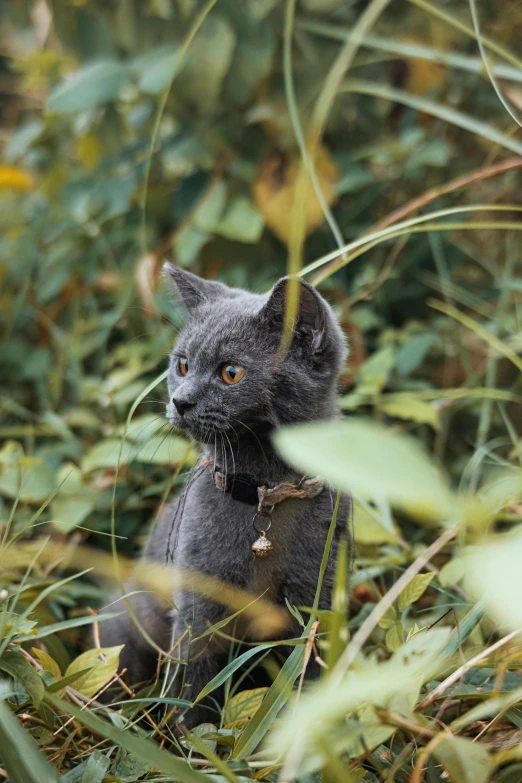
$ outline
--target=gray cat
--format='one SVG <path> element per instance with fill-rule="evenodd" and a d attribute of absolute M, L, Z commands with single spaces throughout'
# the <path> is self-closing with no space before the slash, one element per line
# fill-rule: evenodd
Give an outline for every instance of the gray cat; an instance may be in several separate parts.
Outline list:
<path fill-rule="evenodd" d="M 167 418 L 174 427 L 185 431 L 200 445 L 204 456 L 194 468 L 181 495 L 167 508 L 145 545 L 145 558 L 197 570 L 241 589 L 248 589 L 284 607 L 286 601 L 295 606 L 312 606 L 327 534 L 333 512 L 336 492 L 306 480 L 282 461 L 271 444 L 271 432 L 282 425 L 340 417 L 336 394 L 338 376 L 347 356 L 344 337 L 327 302 L 309 284 L 300 281 L 299 310 L 290 347 L 284 357 L 279 350 L 284 325 L 287 279 L 282 278 L 268 295 L 257 295 L 205 280 L 167 263 L 165 273 L 173 280 L 189 317 L 169 359 Z M 161 649 L 169 650 L 174 640 L 184 637 L 177 650 L 185 662 L 183 697 L 192 700 L 224 665 L 217 639 L 209 643 L 209 635 L 196 639 L 209 628 L 232 614 L 229 608 L 188 591 L 178 591 L 173 598 L 177 611 L 163 611 L 146 592 L 134 599 L 136 612 L 143 626 Z M 102 645 L 126 644 L 120 657 L 132 684 L 152 678 L 157 668 L 157 655 L 127 614 L 101 624 Z M 335 553 L 341 531 L 346 531 L 350 500 L 343 496 L 319 606 L 330 608 Z M 263 510 L 273 504 L 268 496 L 273 489 L 277 493 L 283 487 L 282 498 L 275 498 L 269 528 L 264 535 L 253 529 L 252 521 L 264 492 L 268 493 Z M 199 705 L 187 714 L 188 726 L 213 718 Z M 290 615 L 284 639 L 299 636 L 302 631 Z M 257 516 L 255 527 L 259 531 L 269 526 L 267 519 Z M 189 648 L 187 626 L 190 626 L 192 641 Z M 172 695 L 179 695 L 179 682 Z"/>

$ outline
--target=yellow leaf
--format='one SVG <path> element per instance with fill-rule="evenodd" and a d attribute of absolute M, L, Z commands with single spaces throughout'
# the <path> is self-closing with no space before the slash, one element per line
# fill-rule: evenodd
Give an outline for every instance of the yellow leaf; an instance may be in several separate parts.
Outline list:
<path fill-rule="evenodd" d="M 0 166 L 0 187 L 11 188 L 21 190 L 29 190 L 33 188 L 34 184 L 33 178 L 30 173 L 20 168 L 8 166 Z"/>
<path fill-rule="evenodd" d="M 39 660 L 44 670 L 49 672 L 53 675 L 56 680 L 62 679 L 62 675 L 61 670 L 59 666 L 53 658 L 47 653 L 37 648 L 32 648 L 35 655 Z"/>
<path fill-rule="evenodd" d="M 375 545 L 385 543 L 396 542 L 399 532 L 395 525 L 392 522 L 392 531 L 379 522 L 379 513 L 372 514 L 366 508 L 356 501 L 354 504 L 354 514 L 353 523 L 354 539 L 358 544 L 367 545 Z"/>
<path fill-rule="evenodd" d="M 436 572 L 429 572 L 424 574 L 419 574 L 413 578 L 399 595 L 398 604 L 399 611 L 403 611 L 408 606 L 416 601 L 420 598 L 427 588 L 434 576 Z"/>
<path fill-rule="evenodd" d="M 429 424 L 433 429 L 438 430 L 440 426 L 440 419 L 438 410 L 433 404 L 406 395 L 402 395 L 398 399 L 384 402 L 378 405 L 379 410 L 390 416 L 406 420 Z"/>
<path fill-rule="evenodd" d="M 278 154 L 272 154 L 263 162 L 258 176 L 253 183 L 253 195 L 256 205 L 264 217 L 267 225 L 280 240 L 288 244 L 291 228 L 291 215 L 294 202 L 300 162 L 299 158 L 288 158 Z M 326 203 L 330 206 L 335 201 L 335 186 L 339 178 L 339 173 L 337 167 L 324 148 L 320 148 L 316 156 L 315 167 L 318 182 Z M 310 233 L 323 222 L 324 214 L 311 183 L 308 183 L 309 190 L 306 204 L 304 221 L 306 234 Z"/>
<path fill-rule="evenodd" d="M 65 674 L 65 677 L 92 666 L 90 671 L 75 681 L 73 688 L 89 698 L 95 694 L 114 677 L 118 669 L 119 663 L 119 655 L 124 645 L 105 648 L 95 648 L 87 651 L 76 658 L 68 667 Z"/>
<path fill-rule="evenodd" d="M 93 169 L 98 163 L 101 157 L 101 146 L 97 138 L 94 134 L 87 134 L 77 139 L 77 151 L 78 157 L 84 168 L 88 170 Z"/>
<path fill-rule="evenodd" d="M 227 702 L 224 713 L 224 723 L 226 728 L 239 728 L 247 723 L 258 709 L 268 689 L 264 687 L 242 691 L 236 694 Z"/>
<path fill-rule="evenodd" d="M 385 639 L 385 643 L 388 649 L 392 652 L 396 652 L 401 647 L 404 642 L 404 629 L 402 623 L 399 621 L 393 624 L 387 631 Z"/>

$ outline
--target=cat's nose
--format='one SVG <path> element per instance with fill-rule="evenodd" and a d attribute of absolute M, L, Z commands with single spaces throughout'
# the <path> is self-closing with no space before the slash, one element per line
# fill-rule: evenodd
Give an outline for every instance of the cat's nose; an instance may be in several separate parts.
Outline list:
<path fill-rule="evenodd" d="M 186 399 L 173 397 L 172 401 L 179 415 L 183 416 L 187 410 L 195 406 L 195 402 Z"/>

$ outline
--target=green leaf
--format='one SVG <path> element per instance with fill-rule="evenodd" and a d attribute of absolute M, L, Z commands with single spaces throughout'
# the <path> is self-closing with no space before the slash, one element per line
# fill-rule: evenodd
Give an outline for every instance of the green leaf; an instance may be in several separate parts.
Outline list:
<path fill-rule="evenodd" d="M 24 638 L 30 639 L 35 638 L 37 631 L 35 627 L 37 622 L 32 621 L 13 612 L 5 611 L 0 614 L 0 639 L 3 639 L 10 634 L 13 633 L 17 641 L 19 641 Z"/>
<path fill-rule="evenodd" d="M 385 643 L 388 649 L 392 652 L 396 652 L 402 645 L 405 639 L 404 628 L 401 622 L 397 621 L 392 624 L 388 629 L 385 638 Z"/>
<path fill-rule="evenodd" d="M 47 684 L 47 692 L 60 694 L 66 687 L 75 685 L 74 684 L 79 680 L 91 672 L 92 667 L 87 667 L 87 668 L 79 670 L 67 676 L 62 678 L 51 684 Z"/>
<path fill-rule="evenodd" d="M 381 619 L 378 624 L 381 628 L 385 629 L 389 629 L 393 625 L 394 625 L 396 621 L 397 615 L 395 607 L 392 604 L 385 613 Z"/>
<path fill-rule="evenodd" d="M 68 495 L 70 496 L 59 496 L 55 498 L 52 504 L 52 512 L 53 514 L 52 525 L 61 532 L 65 534 L 69 533 L 76 527 L 82 524 L 94 509 L 95 505 L 92 501 L 84 497 Z"/>
<path fill-rule="evenodd" d="M 231 65 L 236 39 L 234 29 L 229 21 L 218 13 L 213 13 L 203 22 L 186 55 L 185 60 L 175 86 L 176 93 L 205 115 L 212 114 L 216 109 L 223 80 Z"/>
<path fill-rule="evenodd" d="M 81 783 L 101 783 L 109 766 L 111 759 L 100 751 L 98 750 L 94 750 L 87 761 L 87 763 L 81 779 Z"/>
<path fill-rule="evenodd" d="M 79 70 L 71 77 L 56 86 L 52 91 L 47 102 L 47 111 L 60 114 L 82 111 L 116 99 L 124 87 L 130 82 L 131 74 L 128 66 L 118 61 L 106 59 L 90 63 Z"/>
<path fill-rule="evenodd" d="M 87 651 L 76 658 L 68 667 L 65 673 L 66 678 L 88 667 L 91 667 L 90 671 L 77 680 L 74 688 L 87 697 L 92 697 L 105 685 L 112 679 L 118 670 L 120 653 L 124 645 L 105 648 L 95 648 Z M 102 655 L 105 660 L 102 660 Z"/>
<path fill-rule="evenodd" d="M 198 256 L 201 249 L 211 238 L 210 234 L 201 230 L 194 225 L 188 224 L 182 228 L 175 238 L 174 245 L 175 256 L 177 263 L 181 266 L 186 267 L 193 263 Z"/>
<path fill-rule="evenodd" d="M 213 724 L 207 723 L 200 724 L 191 731 L 190 735 L 183 740 L 182 743 L 185 747 L 198 751 L 198 747 L 201 747 L 201 743 L 212 752 L 216 751 L 217 741 L 208 737 L 216 734 L 216 728 Z M 200 742 L 197 742 L 196 738 L 199 738 Z"/>
<path fill-rule="evenodd" d="M 225 80 L 224 87 L 224 98 L 235 105 L 242 104 L 252 99 L 255 91 L 263 81 L 269 76 L 276 49 L 276 31 L 268 19 L 265 23 L 256 23 L 243 28 L 238 38 L 232 63 Z M 255 0 L 249 4 L 249 10 L 251 14 Z"/>
<path fill-rule="evenodd" d="M 259 645 L 248 650 L 233 660 L 218 673 L 202 690 L 196 698 L 195 703 L 201 700 L 225 682 L 248 660 L 259 653 L 264 651 L 274 646 L 274 643 L 268 643 Z"/>
<path fill-rule="evenodd" d="M 86 455 L 83 461 L 82 468 L 83 472 L 88 473 L 96 469 L 107 469 L 135 462 L 160 465 L 173 465 L 180 461 L 187 451 L 188 442 L 176 436 L 163 436 L 159 435 L 151 438 L 145 443 L 135 444 L 126 440 L 121 449 L 121 441 L 117 439 L 107 439 L 95 445 Z"/>
<path fill-rule="evenodd" d="M 363 363 L 357 376 L 357 392 L 361 394 L 366 394 L 370 395 L 380 393 L 387 382 L 395 361 L 395 349 L 391 346 L 386 346 L 373 354 Z"/>
<path fill-rule="evenodd" d="M 49 465 L 40 457 L 25 457 L 19 444 L 15 442 L 7 442 L 0 453 L 0 494 L 12 498 L 17 498 L 28 503 L 40 503 L 49 498 L 56 489 L 57 483 L 55 474 Z"/>
<path fill-rule="evenodd" d="M 262 214 L 250 199 L 244 196 L 240 196 L 232 200 L 228 205 L 223 216 L 213 227 L 214 233 L 218 234 L 228 239 L 245 243 L 253 243 L 258 242 L 263 231 L 264 223 L 264 218 Z"/>
<path fill-rule="evenodd" d="M 178 61 L 179 53 L 178 47 L 174 45 L 168 45 L 155 48 L 144 55 L 136 59 L 132 67 L 137 72 L 138 78 L 138 86 L 144 92 L 150 94 L 157 94 L 163 91 L 169 84 L 173 75 Z"/>
<path fill-rule="evenodd" d="M 0 700 L 0 743 L 2 763 L 8 774 L 10 783 L 58 783 L 59 779 L 58 773 L 54 770 L 45 757 L 39 750 L 34 740 L 29 733 L 21 727 L 12 711 L 4 702 Z"/>
<path fill-rule="evenodd" d="M 419 599 L 428 587 L 436 572 L 428 572 L 426 573 L 418 574 L 410 581 L 400 594 L 398 600 L 398 607 L 400 612 Z"/>
<path fill-rule="evenodd" d="M 439 521 L 451 519 L 459 508 L 445 481 L 420 447 L 417 442 L 394 431 L 360 420 L 339 421 L 287 427 L 276 432 L 274 436 L 275 445 L 284 458 L 296 468 L 312 475 L 318 474 L 324 476 L 332 486 L 360 494 L 364 497 L 387 497 L 391 504 L 402 509 L 416 518 L 427 521 Z"/>
<path fill-rule="evenodd" d="M 44 696 L 45 688 L 43 680 L 36 671 L 21 654 L 13 651 L 6 651 L 0 658 L 0 670 L 5 672 L 20 684 L 27 692 L 36 707 L 40 705 Z"/>
<path fill-rule="evenodd" d="M 407 376 L 417 369 L 422 362 L 437 338 L 436 334 L 431 332 L 416 334 L 401 345 L 396 354 L 395 361 L 395 368 L 398 373 L 403 376 Z"/>
<path fill-rule="evenodd" d="M 493 762 L 484 746 L 477 742 L 462 738 L 448 735 L 434 748 L 433 755 L 444 767 L 448 773 L 451 783 L 486 783 L 493 766 Z"/>

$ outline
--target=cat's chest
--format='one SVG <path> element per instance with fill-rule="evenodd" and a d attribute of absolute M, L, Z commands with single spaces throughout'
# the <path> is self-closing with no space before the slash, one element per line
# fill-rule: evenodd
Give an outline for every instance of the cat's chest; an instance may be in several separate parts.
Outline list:
<path fill-rule="evenodd" d="M 285 570 L 287 560 L 302 521 L 302 512 L 309 502 L 290 500 L 276 505 L 270 520 L 256 515 L 256 507 L 233 499 L 230 495 L 218 491 L 208 474 L 203 474 L 188 492 L 179 524 L 176 549 L 173 553 L 173 560 L 176 565 L 205 573 L 243 588 L 259 578 L 270 580 L 276 574 L 280 576 Z M 266 558 L 257 558 L 252 551 L 252 545 L 259 537 L 263 529 L 273 545 L 273 552 Z"/>

